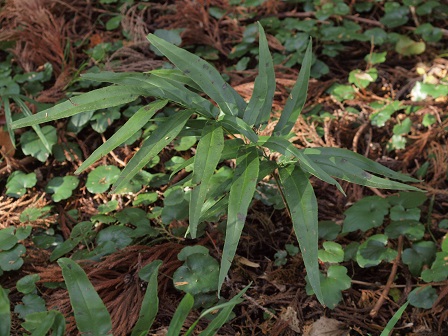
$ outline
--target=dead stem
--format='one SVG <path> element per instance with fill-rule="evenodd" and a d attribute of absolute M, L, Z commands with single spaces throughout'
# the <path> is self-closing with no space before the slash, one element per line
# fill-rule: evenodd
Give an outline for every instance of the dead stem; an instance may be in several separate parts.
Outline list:
<path fill-rule="evenodd" d="M 388 294 L 390 290 L 396 275 L 398 267 L 399 262 L 400 262 L 403 245 L 403 237 L 401 234 L 398 239 L 398 252 L 397 256 L 393 262 L 393 264 L 391 272 L 387 282 L 380 297 L 372 310 L 371 309 L 370 316 L 372 317 L 376 317 Z"/>

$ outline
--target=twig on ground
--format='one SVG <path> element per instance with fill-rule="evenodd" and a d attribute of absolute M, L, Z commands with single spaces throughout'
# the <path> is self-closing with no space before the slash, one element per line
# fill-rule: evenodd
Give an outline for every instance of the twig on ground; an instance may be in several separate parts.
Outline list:
<path fill-rule="evenodd" d="M 398 252 L 397 256 L 393 262 L 393 264 L 391 272 L 385 287 L 382 292 L 380 297 L 372 310 L 371 309 L 370 315 L 371 317 L 375 317 L 378 313 L 386 298 L 390 290 L 396 275 L 398 267 L 399 262 L 400 262 L 403 245 L 403 237 L 401 234 L 398 239 Z"/>

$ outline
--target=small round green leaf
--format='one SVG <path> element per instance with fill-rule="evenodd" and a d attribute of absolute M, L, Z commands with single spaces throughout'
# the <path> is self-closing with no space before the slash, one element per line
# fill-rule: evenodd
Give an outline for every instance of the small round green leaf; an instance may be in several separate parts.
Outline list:
<path fill-rule="evenodd" d="M 45 189 L 46 193 L 52 194 L 53 201 L 58 202 L 62 200 L 68 199 L 72 194 L 73 190 L 78 186 L 79 182 L 78 178 L 74 176 L 65 176 L 63 177 L 56 177 L 51 180 L 47 185 Z"/>
<path fill-rule="evenodd" d="M 341 230 L 341 226 L 336 223 L 333 221 L 319 221 L 318 226 L 318 228 L 319 238 L 327 240 L 332 240 L 336 239 Z"/>
<path fill-rule="evenodd" d="M 388 241 L 387 236 L 381 234 L 377 234 L 370 237 L 362 244 L 359 246 L 356 257 L 356 261 L 358 262 L 359 266 L 363 268 L 375 266 L 379 264 L 384 260 L 389 261 L 393 260 L 397 256 L 397 251 L 391 249 L 386 247 Z"/>
<path fill-rule="evenodd" d="M 392 196 L 387 198 L 387 200 L 392 206 L 396 206 L 399 205 L 406 209 L 409 209 L 416 208 L 423 204 L 427 199 L 427 197 L 425 193 L 421 192 L 401 192 L 396 196 Z"/>
<path fill-rule="evenodd" d="M 406 6 L 402 6 L 397 2 L 387 2 L 385 5 L 385 14 L 380 20 L 381 23 L 385 25 L 389 28 L 393 28 L 398 27 L 406 23 L 409 19 L 408 15 L 409 13 L 409 8 Z"/>
<path fill-rule="evenodd" d="M 189 256 L 185 261 L 185 264 L 178 268 L 174 274 L 173 277 L 174 284 L 176 288 L 192 295 L 214 291 L 216 291 L 218 287 L 219 265 L 217 261 L 212 257 L 201 253 L 197 253 Z"/>
<path fill-rule="evenodd" d="M 39 274 L 32 274 L 25 276 L 16 282 L 16 286 L 17 290 L 22 293 L 24 294 L 28 294 L 33 292 L 36 288 L 36 282 L 40 280 L 40 278 Z"/>
<path fill-rule="evenodd" d="M 364 60 L 368 63 L 373 65 L 376 64 L 383 63 L 387 60 L 386 59 L 387 52 L 382 52 L 380 53 L 372 53 L 365 56 Z"/>
<path fill-rule="evenodd" d="M 436 259 L 432 264 L 430 269 L 423 270 L 421 274 L 422 279 L 426 282 L 432 282 L 443 281 L 448 278 L 448 252 L 437 252 L 436 255 Z"/>
<path fill-rule="evenodd" d="M 22 266 L 24 262 L 22 258 L 20 257 L 26 252 L 26 248 L 23 245 L 19 244 L 10 250 L 6 251 L 0 252 L 0 268 L 4 271 L 18 270 Z"/>
<path fill-rule="evenodd" d="M 201 245 L 196 245 L 192 246 L 188 246 L 182 249 L 178 255 L 178 259 L 181 261 L 186 261 L 188 257 L 189 257 L 195 254 L 209 255 L 209 250 L 205 247 Z"/>
<path fill-rule="evenodd" d="M 362 71 L 358 69 L 356 69 L 350 72 L 349 77 L 349 82 L 355 85 L 359 88 L 363 89 L 367 87 L 370 83 L 375 82 L 378 77 L 378 73 L 376 68 L 372 68 L 366 71 Z"/>
<path fill-rule="evenodd" d="M 425 50 L 426 46 L 424 42 L 417 42 L 406 36 L 402 35 L 400 35 L 399 39 L 395 47 L 395 51 L 400 54 L 404 56 L 409 56 L 422 54 Z"/>
<path fill-rule="evenodd" d="M 15 306 L 14 312 L 18 314 L 19 314 L 20 318 L 25 319 L 26 316 L 32 313 L 38 312 L 42 312 L 46 310 L 45 302 L 41 297 L 36 294 L 26 294 L 22 299 L 23 304 L 19 304 Z"/>
<path fill-rule="evenodd" d="M 89 173 L 87 178 L 86 185 L 87 190 L 92 193 L 102 193 L 108 190 L 111 185 L 116 182 L 120 174 L 120 170 L 118 167 L 111 165 L 103 166 L 98 167 L 94 170 Z"/>
<path fill-rule="evenodd" d="M 8 250 L 15 246 L 17 244 L 18 240 L 14 233 L 15 231 L 15 227 L 11 226 L 0 230 L 0 251 L 3 250 Z"/>
<path fill-rule="evenodd" d="M 408 266 L 411 273 L 415 276 L 419 276 L 424 265 L 431 265 L 435 257 L 436 253 L 436 247 L 433 241 L 422 241 L 413 244 L 411 248 L 408 248 L 403 251 L 402 257 L 402 261 Z"/>
<path fill-rule="evenodd" d="M 344 261 L 356 260 L 356 256 L 358 249 L 360 245 L 358 242 L 352 242 L 344 248 Z"/>
<path fill-rule="evenodd" d="M 319 250 L 318 253 L 318 257 L 321 261 L 331 263 L 338 263 L 343 261 L 344 257 L 344 252 L 341 245 L 337 243 L 333 242 L 324 242 L 323 244 L 324 250 Z"/>
<path fill-rule="evenodd" d="M 6 191 L 6 195 L 12 197 L 18 198 L 22 196 L 26 193 L 26 189 L 35 186 L 37 180 L 36 175 L 33 171 L 33 173 L 26 174 L 20 171 L 14 171 L 8 178 L 6 185 L 7 190 Z"/>
<path fill-rule="evenodd" d="M 21 135 L 21 144 L 22 150 L 25 155 L 30 155 L 42 162 L 45 162 L 51 153 L 47 150 L 44 144 L 38 136 L 33 130 L 31 130 L 26 132 Z M 47 126 L 42 127 L 42 132 L 46 139 L 50 147 L 57 143 L 57 136 L 56 129 L 52 126 L 47 125 Z"/>
<path fill-rule="evenodd" d="M 417 221 L 409 220 L 404 220 L 402 221 L 393 221 L 385 228 L 385 233 L 389 238 L 394 239 L 398 238 L 400 235 L 404 235 L 409 239 L 414 241 L 419 240 L 424 237 L 425 226 Z"/>
<path fill-rule="evenodd" d="M 384 218 L 388 211 L 389 207 L 389 203 L 385 200 L 377 196 L 369 196 L 362 199 L 353 205 L 348 210 L 344 211 L 345 217 L 343 225 L 343 232 L 350 232 L 358 230 L 365 231 L 383 224 Z"/>
<path fill-rule="evenodd" d="M 118 201 L 116 200 L 112 200 L 108 202 L 107 203 L 99 205 L 98 208 L 98 213 L 101 214 L 106 214 L 113 211 L 117 209 L 118 205 Z"/>
<path fill-rule="evenodd" d="M 331 265 L 328 269 L 326 276 L 320 273 L 321 283 L 321 288 L 325 303 L 326 306 L 331 309 L 335 308 L 342 298 L 342 291 L 351 288 L 351 278 L 347 274 L 347 269 L 343 266 L 335 265 Z M 307 283 L 306 286 L 306 292 L 310 295 L 314 293 L 307 277 L 306 278 Z"/>
<path fill-rule="evenodd" d="M 426 309 L 430 309 L 438 298 L 437 291 L 431 286 L 427 286 L 415 289 L 409 294 L 408 299 L 411 305 L 415 307 Z"/>

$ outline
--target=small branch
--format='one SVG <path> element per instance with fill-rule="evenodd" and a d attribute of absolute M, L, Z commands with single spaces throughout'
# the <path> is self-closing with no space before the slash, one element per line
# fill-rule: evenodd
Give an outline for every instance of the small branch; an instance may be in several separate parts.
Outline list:
<path fill-rule="evenodd" d="M 369 19 L 360 17 L 353 15 L 345 15 L 344 18 L 363 23 L 370 25 L 375 26 L 382 28 L 384 28 L 384 26 L 381 22 L 374 20 Z"/>
<path fill-rule="evenodd" d="M 398 239 L 398 252 L 397 256 L 393 262 L 393 266 L 389 277 L 385 287 L 384 288 L 382 292 L 380 297 L 374 307 L 370 312 L 370 317 L 375 317 L 378 313 L 386 298 L 391 288 L 397 272 L 399 262 L 400 262 L 402 250 L 403 248 L 403 236 L 400 235 Z"/>
<path fill-rule="evenodd" d="M 243 294 L 243 298 L 247 299 L 249 301 L 254 305 L 270 316 L 270 317 L 274 319 L 278 319 L 278 317 L 269 310 L 261 305 L 254 299 L 246 294 Z"/>
<path fill-rule="evenodd" d="M 371 124 L 367 121 L 359 127 L 353 139 L 352 144 L 352 149 L 354 152 L 358 152 L 357 150 L 359 139 L 364 130 Z"/>

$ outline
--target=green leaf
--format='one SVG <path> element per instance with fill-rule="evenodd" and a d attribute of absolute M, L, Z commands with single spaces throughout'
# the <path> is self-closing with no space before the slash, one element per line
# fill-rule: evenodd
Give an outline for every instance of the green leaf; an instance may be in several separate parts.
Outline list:
<path fill-rule="evenodd" d="M 204 311 L 201 315 L 201 317 L 217 309 L 222 309 L 215 317 L 210 323 L 206 329 L 199 335 L 203 336 L 214 336 L 222 325 L 227 322 L 230 315 L 232 311 L 235 306 L 243 301 L 241 298 L 242 296 L 247 290 L 250 286 L 246 286 L 246 287 L 230 300 L 223 304 L 218 305 Z"/>
<path fill-rule="evenodd" d="M 328 241 L 323 243 L 323 246 L 324 250 L 319 250 L 318 253 L 318 257 L 321 261 L 331 263 L 338 263 L 343 261 L 344 259 L 344 252 L 341 245 L 335 242 L 330 242 Z"/>
<path fill-rule="evenodd" d="M 180 70 L 176 69 L 157 69 L 149 72 L 152 76 L 159 77 L 169 82 L 184 85 L 186 85 L 198 91 L 202 90 L 201 89 L 192 79 L 187 76 L 184 75 Z"/>
<path fill-rule="evenodd" d="M 130 138 L 136 132 L 142 128 L 152 117 L 157 111 L 161 109 L 167 104 L 167 100 L 162 101 L 157 101 L 141 108 L 115 133 L 103 144 L 92 153 L 89 157 L 75 172 L 75 174 L 79 174 L 101 158 Z"/>
<path fill-rule="evenodd" d="M 400 26 L 404 24 L 409 20 L 408 16 L 409 12 L 409 8 L 406 6 L 402 6 L 397 2 L 389 2 L 385 4 L 385 14 L 380 20 L 381 23 L 385 25 L 389 28 L 394 28 Z"/>
<path fill-rule="evenodd" d="M 176 270 L 173 275 L 173 282 L 176 289 L 181 290 L 194 296 L 201 293 L 205 293 L 213 291 L 216 291 L 218 282 L 219 268 L 219 264 L 214 258 L 208 255 L 208 249 L 206 254 L 200 253 L 193 254 L 186 258 L 185 263 Z"/>
<path fill-rule="evenodd" d="M 32 125 L 32 127 L 40 140 L 44 146 L 46 151 L 50 153 L 51 153 L 52 149 L 52 147 L 54 143 L 50 144 L 47 139 L 40 127 L 36 125 Z M 33 114 L 23 100 L 17 97 L 13 98 L 16 103 L 21 109 L 24 114 L 29 117 L 34 115 Z"/>
<path fill-rule="evenodd" d="M 167 224 L 174 220 L 182 220 L 188 218 L 188 206 L 189 208 L 188 199 L 190 198 L 189 193 L 187 194 L 185 189 L 180 186 L 174 186 L 166 190 L 164 194 L 164 206 L 161 215 L 162 223 Z"/>
<path fill-rule="evenodd" d="M 51 147 L 57 143 L 57 138 L 56 129 L 52 126 L 47 125 L 42 128 L 40 136 L 31 130 L 26 132 L 22 134 L 20 139 L 21 145 L 22 150 L 25 155 L 30 155 L 42 162 L 45 162 L 51 153 L 46 147 Z M 45 146 L 41 138 L 45 138 L 48 146 Z"/>
<path fill-rule="evenodd" d="M 293 225 L 294 229 L 302 254 L 308 277 L 312 286 L 313 290 L 321 304 L 327 304 L 321 292 L 319 267 L 318 262 L 318 221 L 317 217 L 318 211 L 317 201 L 314 192 L 313 188 L 307 176 L 300 168 L 295 165 L 287 165 L 289 166 L 279 168 L 279 174 L 282 187 Z"/>
<path fill-rule="evenodd" d="M 162 265 L 162 261 L 157 260 L 148 264 L 142 268 L 139 272 L 139 277 L 143 280 L 148 282 L 146 292 L 142 302 L 142 306 L 141 306 L 138 320 L 135 325 L 132 331 L 131 336 L 143 336 L 147 335 L 153 323 L 155 318 L 158 311 L 158 306 L 159 302 L 158 295 L 158 284 L 157 280 L 159 267 Z"/>
<path fill-rule="evenodd" d="M 74 226 L 71 232 L 69 239 L 56 246 L 52 253 L 50 257 L 50 261 L 52 262 L 69 252 L 80 243 L 83 242 L 86 244 L 92 240 L 96 233 L 93 229 L 94 224 L 89 221 L 85 221 L 79 223 Z"/>
<path fill-rule="evenodd" d="M 401 317 L 403 313 L 409 304 L 409 301 L 407 301 L 393 316 L 388 322 L 386 326 L 382 332 L 380 336 L 389 336 L 392 330 L 398 321 Z"/>
<path fill-rule="evenodd" d="M 387 60 L 386 59 L 387 51 L 379 53 L 371 53 L 365 56 L 364 59 L 366 62 L 372 65 L 383 63 Z"/>
<path fill-rule="evenodd" d="M 118 201 L 116 200 L 111 200 L 104 204 L 99 205 L 97 209 L 99 214 L 107 214 L 116 210 L 118 206 Z"/>
<path fill-rule="evenodd" d="M 319 238 L 322 239 L 329 240 L 335 240 L 341 231 L 341 226 L 336 223 L 333 221 L 319 221 L 318 224 L 318 230 Z"/>
<path fill-rule="evenodd" d="M 147 39 L 178 68 L 187 76 L 191 78 L 194 82 L 200 86 L 204 93 L 214 100 L 224 113 L 235 116 L 241 114 L 245 108 L 246 104 L 241 96 L 231 87 L 224 80 L 216 69 L 206 61 L 191 53 L 183 49 L 179 48 L 152 34 L 148 34 Z"/>
<path fill-rule="evenodd" d="M 396 135 L 400 135 L 409 133 L 411 129 L 412 123 L 411 119 L 408 117 L 401 122 L 397 124 L 393 127 L 393 133 Z"/>
<path fill-rule="evenodd" d="M 359 246 L 356 257 L 356 261 L 358 262 L 359 266 L 363 268 L 375 266 L 379 264 L 384 260 L 388 261 L 392 261 L 396 257 L 397 253 L 396 251 L 386 247 L 388 240 L 386 235 L 381 234 L 377 234 L 370 237 L 363 243 Z"/>
<path fill-rule="evenodd" d="M 422 279 L 426 282 L 432 282 L 445 281 L 448 277 L 448 251 L 444 252 L 436 252 L 436 259 L 432 264 L 430 269 L 423 270 L 421 274 Z"/>
<path fill-rule="evenodd" d="M 417 42 L 408 37 L 409 36 L 400 35 L 397 43 L 395 47 L 395 51 L 400 54 L 404 56 L 410 56 L 422 54 L 425 50 L 426 46 L 424 42 Z"/>
<path fill-rule="evenodd" d="M 345 217 L 342 232 L 350 232 L 358 230 L 366 231 L 374 227 L 377 227 L 383 224 L 385 215 L 388 214 L 389 205 L 387 201 L 377 196 L 367 196 L 357 202 L 344 212 Z"/>
<path fill-rule="evenodd" d="M 278 152 L 286 156 L 292 156 L 298 159 L 300 164 L 301 168 L 307 172 L 328 183 L 335 186 L 343 193 L 344 193 L 339 183 L 330 176 L 318 165 L 317 165 L 299 150 L 291 143 L 287 140 L 283 138 L 275 136 L 270 137 L 262 138 L 257 144 Z"/>
<path fill-rule="evenodd" d="M 8 178 L 6 185 L 7 190 L 6 191 L 7 196 L 13 197 L 17 198 L 22 196 L 26 193 L 26 189 L 32 187 L 36 184 L 37 180 L 36 175 L 33 171 L 33 173 L 26 174 L 20 171 L 14 171 Z"/>
<path fill-rule="evenodd" d="M 3 229 L 0 229 L 0 251 L 3 250 L 8 250 L 15 246 L 17 244 L 18 240 L 18 238 L 14 235 L 15 229 L 14 225 Z"/>
<path fill-rule="evenodd" d="M 390 210 L 390 216 L 391 220 L 396 221 L 403 221 L 408 220 L 413 221 L 417 221 L 420 219 L 420 215 L 421 211 L 419 208 L 415 208 L 405 209 L 403 206 L 399 205 L 394 205 Z"/>
<path fill-rule="evenodd" d="M 106 30 L 108 30 L 108 31 L 117 29 L 119 27 L 121 23 L 122 17 L 121 15 L 116 15 L 114 16 L 106 22 Z"/>
<path fill-rule="evenodd" d="M 387 198 L 387 201 L 393 206 L 401 206 L 402 208 L 409 209 L 416 208 L 423 204 L 427 199 L 427 195 L 423 192 L 401 192 L 396 196 L 392 196 Z"/>
<path fill-rule="evenodd" d="M 440 6 L 440 2 L 438 1 L 428 0 L 430 1 L 425 1 L 422 5 L 418 6 L 416 10 L 417 15 L 428 15 L 432 13 L 433 9 L 438 8 L 436 7 Z"/>
<path fill-rule="evenodd" d="M 2 99 L 4 108 L 4 112 L 7 130 L 12 144 L 15 149 L 16 147 L 15 135 L 13 129 L 11 128 L 12 120 L 10 105 L 9 98 L 6 96 L 2 96 Z"/>
<path fill-rule="evenodd" d="M 366 88 L 370 83 L 375 82 L 378 77 L 378 72 L 376 68 L 370 68 L 370 69 L 366 71 L 362 71 L 358 69 L 352 70 L 349 75 L 349 83 L 351 83 L 362 89 Z"/>
<path fill-rule="evenodd" d="M 132 243 L 131 235 L 133 230 L 131 228 L 124 226 L 110 226 L 101 230 L 100 230 L 96 237 L 96 241 L 98 248 L 106 245 L 110 248 L 114 248 L 116 250 L 120 250 Z"/>
<path fill-rule="evenodd" d="M 188 231 L 193 239 L 195 239 L 197 234 L 197 227 L 199 223 L 201 215 L 201 211 L 207 195 L 210 189 L 210 180 L 220 160 L 224 145 L 224 137 L 222 127 L 215 123 L 205 127 L 197 147 L 196 152 L 192 177 L 192 183 L 196 185 L 191 193 L 189 208 L 189 229 Z"/>
<path fill-rule="evenodd" d="M 389 102 L 385 104 L 381 103 L 372 103 L 371 105 L 374 110 L 374 114 L 373 112 L 369 117 L 373 126 L 383 127 L 386 123 L 391 117 L 393 113 L 394 113 L 402 108 L 402 103 L 399 101 L 392 101 L 394 102 Z"/>
<path fill-rule="evenodd" d="M 258 136 L 246 122 L 238 117 L 233 116 L 225 115 L 219 121 L 224 128 L 229 128 L 229 129 L 237 134 L 239 134 L 243 135 L 253 143 L 256 143 L 258 140 Z"/>
<path fill-rule="evenodd" d="M 283 110 L 280 118 L 274 129 L 274 134 L 282 136 L 286 135 L 290 132 L 297 120 L 302 110 L 306 100 L 312 60 L 312 41 L 310 40 L 307 47 L 298 78 L 291 92 Z"/>
<path fill-rule="evenodd" d="M 96 111 L 90 119 L 90 123 L 93 130 L 94 130 L 98 133 L 104 133 L 107 129 L 108 127 L 112 125 L 113 121 L 116 120 L 120 119 L 121 115 L 121 114 L 118 107 L 114 107 L 114 108 L 103 109 L 99 111 Z"/>
<path fill-rule="evenodd" d="M 143 90 L 145 96 L 152 96 L 164 99 L 168 99 L 181 105 L 196 110 L 194 111 L 208 118 L 216 118 L 219 113 L 219 111 L 211 102 L 186 88 L 181 84 L 176 81 L 165 79 L 156 75 L 148 77 L 147 75 L 140 73 L 122 73 L 103 72 L 95 74 L 84 74 L 83 78 L 94 81 L 113 83 L 123 85 L 138 86 L 140 90 Z"/>
<path fill-rule="evenodd" d="M 272 107 L 272 103 L 276 87 L 275 77 L 275 73 L 272 58 L 269 49 L 268 44 L 264 30 L 260 23 L 258 23 L 259 31 L 259 64 L 258 69 L 259 73 L 255 80 L 253 93 L 244 113 L 243 120 L 250 125 L 257 125 L 265 123 L 269 120 Z"/>
<path fill-rule="evenodd" d="M 406 236 L 409 240 L 414 241 L 422 239 L 424 235 L 425 231 L 425 226 L 417 221 L 413 220 L 401 220 L 399 221 L 393 221 L 387 226 L 385 230 L 385 234 L 391 239 L 395 239 L 402 235 Z"/>
<path fill-rule="evenodd" d="M 18 244 L 13 248 L 9 250 L 0 252 L 0 269 L 4 271 L 18 270 L 22 266 L 24 262 L 22 258 L 20 257 L 26 252 L 26 248 L 21 244 Z"/>
<path fill-rule="evenodd" d="M 436 247 L 433 241 L 422 241 L 415 243 L 411 247 L 404 250 L 402 256 L 402 260 L 404 264 L 408 265 L 410 272 L 415 276 L 419 276 L 422 270 L 424 265 L 431 265 L 435 257 L 436 253 Z"/>
<path fill-rule="evenodd" d="M 0 285 L 0 335 L 10 335 L 11 324 L 11 320 L 10 303 L 8 296 L 9 291 L 5 289 Z"/>
<path fill-rule="evenodd" d="M 438 297 L 437 291 L 431 286 L 424 286 L 426 287 L 415 288 L 408 296 L 408 300 L 411 305 L 418 308 L 428 309 L 432 308 L 433 305 L 436 301 Z"/>
<path fill-rule="evenodd" d="M 129 162 L 122 172 L 118 179 L 114 184 L 111 192 L 117 192 L 130 180 L 155 156 L 177 136 L 184 126 L 194 111 L 190 110 L 182 110 L 184 111 L 177 112 L 159 124 L 157 129 L 144 141 L 140 149 Z"/>
<path fill-rule="evenodd" d="M 30 314 L 38 312 L 42 312 L 46 310 L 45 302 L 41 297 L 36 294 L 28 294 L 24 296 L 23 296 L 22 300 L 23 304 L 19 304 L 15 306 L 14 311 L 15 313 L 19 314 L 20 318 L 24 319 Z"/>
<path fill-rule="evenodd" d="M 86 183 L 86 187 L 89 192 L 94 193 L 102 193 L 108 190 L 110 186 L 118 180 L 120 174 L 120 170 L 118 167 L 111 165 L 105 166 L 100 166 L 96 168 L 88 174 Z"/>
<path fill-rule="evenodd" d="M 418 180 L 404 174 L 399 173 L 392 170 L 386 167 L 359 154 L 346 149 L 329 147 L 322 147 L 318 148 L 308 148 L 302 151 L 303 153 L 313 159 L 313 156 L 330 158 L 335 157 L 339 157 L 344 158 L 350 162 L 354 165 L 360 168 L 369 172 L 374 173 L 388 177 L 397 180 L 407 182 L 419 182 Z"/>
<path fill-rule="evenodd" d="M 60 312 L 53 310 L 50 311 L 36 312 L 27 315 L 23 324 L 22 322 L 22 327 L 26 329 L 27 331 L 32 332 L 32 336 L 46 336 L 51 329 L 52 331 L 51 335 L 56 336 L 65 336 L 65 328 L 66 322 L 63 315 Z"/>
<path fill-rule="evenodd" d="M 351 85 L 344 85 L 335 83 L 330 89 L 330 91 L 331 95 L 339 101 L 350 100 L 355 98 L 356 91 L 354 87 Z"/>
<path fill-rule="evenodd" d="M 15 234 L 18 240 L 23 240 L 29 237 L 32 231 L 32 226 L 30 225 L 25 225 L 27 226 L 22 226 L 17 228 L 16 230 L 16 234 Z"/>
<path fill-rule="evenodd" d="M 426 127 L 427 127 L 431 126 L 437 122 L 437 120 L 435 116 L 431 114 L 425 114 L 422 121 L 422 125 Z"/>
<path fill-rule="evenodd" d="M 394 181 L 382 178 L 372 174 L 360 168 L 355 164 L 343 157 L 327 157 L 316 155 L 312 157 L 312 161 L 328 174 L 356 184 L 378 188 L 387 189 L 409 190 L 418 191 L 420 190 L 418 188 Z"/>
<path fill-rule="evenodd" d="M 424 40 L 428 42 L 437 42 L 441 40 L 443 36 L 443 33 L 441 29 L 437 27 L 434 27 L 432 24 L 428 23 L 424 23 L 417 27 L 414 32 L 416 34 L 421 34 Z"/>
<path fill-rule="evenodd" d="M 76 97 L 74 97 L 67 101 L 28 117 L 20 119 L 12 123 L 12 128 L 14 129 L 38 124 L 71 116 L 82 112 L 93 111 L 120 105 L 136 100 L 138 96 L 145 93 L 142 89 L 137 86 L 110 86 L 88 92 Z"/>
<path fill-rule="evenodd" d="M 111 335 L 112 327 L 110 316 L 104 304 L 83 270 L 79 265 L 70 259 L 66 258 L 60 258 L 58 263 L 62 270 L 62 274 L 66 284 L 74 314 L 77 327 L 79 332 L 87 334 L 100 336 Z"/>
<path fill-rule="evenodd" d="M 241 149 L 236 161 L 236 167 L 230 190 L 228 205 L 228 209 L 227 224 L 225 242 L 222 255 L 221 266 L 219 275 L 218 290 L 219 292 L 233 260 L 246 219 L 248 209 L 254 195 L 259 171 L 259 162 L 258 152 L 255 147 L 247 147 Z"/>
<path fill-rule="evenodd" d="M 56 177 L 49 181 L 49 182 L 45 188 L 45 191 L 50 194 L 52 194 L 53 201 L 58 202 L 62 200 L 68 199 L 72 194 L 73 190 L 78 186 L 79 182 L 78 178 L 74 176 L 66 176 L 62 177 Z"/>
<path fill-rule="evenodd" d="M 356 256 L 358 249 L 360 245 L 358 242 L 354 241 L 347 245 L 344 250 L 344 261 L 356 260 Z"/>
<path fill-rule="evenodd" d="M 154 30 L 154 35 L 174 45 L 178 46 L 182 43 L 182 39 L 180 35 L 181 30 L 177 29 L 171 30 L 159 29 Z M 163 56 L 164 55 L 158 51 L 155 47 L 151 45 L 150 48 L 153 51 L 159 56 Z"/>
<path fill-rule="evenodd" d="M 326 276 L 319 272 L 320 282 L 321 286 L 322 294 L 325 299 L 325 304 L 331 309 L 335 308 L 342 298 L 342 291 L 351 288 L 351 278 L 347 274 L 347 269 L 343 266 L 335 265 L 331 265 L 328 269 Z M 309 278 L 309 274 L 306 277 L 307 286 L 306 284 L 306 290 L 308 295 L 314 294 L 314 288 L 311 287 L 313 283 Z"/>
<path fill-rule="evenodd" d="M 39 274 L 30 274 L 28 275 L 23 277 L 19 280 L 17 281 L 16 286 L 17 290 L 22 293 L 24 294 L 28 294 L 34 292 L 36 289 L 36 282 L 40 280 L 40 278 Z"/>
<path fill-rule="evenodd" d="M 45 206 L 47 207 L 39 208 L 29 207 L 27 208 L 20 214 L 19 218 L 20 222 L 24 223 L 25 222 L 31 222 L 36 220 L 42 217 L 47 214 L 50 211 L 51 207 L 49 206 Z"/>
<path fill-rule="evenodd" d="M 178 336 L 181 334 L 180 332 L 183 325 L 194 304 L 194 299 L 191 294 L 187 293 L 182 300 L 176 310 L 173 316 L 167 332 L 165 336 Z"/>

